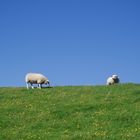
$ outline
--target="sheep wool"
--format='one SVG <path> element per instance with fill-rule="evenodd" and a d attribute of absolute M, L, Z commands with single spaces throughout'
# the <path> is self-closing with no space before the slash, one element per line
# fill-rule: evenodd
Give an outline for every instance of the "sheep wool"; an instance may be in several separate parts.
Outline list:
<path fill-rule="evenodd" d="M 31 85 L 32 89 L 34 88 L 33 84 L 38 84 L 38 88 L 42 89 L 40 88 L 42 88 L 42 84 L 48 84 L 50 87 L 50 83 L 48 79 L 48 78 L 43 75 L 39 73 L 28 73 L 27 75 L 26 73 L 25 80 L 27 88 L 28 90 L 29 88 L 29 83 Z"/>
<path fill-rule="evenodd" d="M 119 77 L 117 75 L 113 75 L 107 79 L 107 85 L 111 85 L 116 84 L 120 82 Z"/>

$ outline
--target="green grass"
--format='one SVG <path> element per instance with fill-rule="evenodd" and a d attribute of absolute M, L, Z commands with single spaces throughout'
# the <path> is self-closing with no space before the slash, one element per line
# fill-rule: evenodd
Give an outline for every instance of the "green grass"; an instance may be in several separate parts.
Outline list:
<path fill-rule="evenodd" d="M 134 84 L 123 84 L 125 85 L 105 86 L 68 86 L 62 87 L 46 88 L 41 90 L 37 89 L 32 90 L 28 90 L 25 88 L 0 88 L 0 140 L 66 140 L 140 140 L 140 85 Z"/>

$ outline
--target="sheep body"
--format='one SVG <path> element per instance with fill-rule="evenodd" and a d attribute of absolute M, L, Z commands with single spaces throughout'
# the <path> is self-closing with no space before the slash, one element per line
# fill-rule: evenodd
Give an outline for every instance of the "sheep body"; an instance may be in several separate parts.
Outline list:
<path fill-rule="evenodd" d="M 117 75 L 113 75 L 107 79 L 107 85 L 111 85 L 119 83 L 120 81 L 119 77 Z"/>
<path fill-rule="evenodd" d="M 43 75 L 39 73 L 29 73 L 25 76 L 25 80 L 26 84 L 28 90 L 29 86 L 29 83 L 33 89 L 34 88 L 33 84 L 38 84 L 38 87 L 41 88 L 42 86 L 42 84 L 49 84 L 50 87 L 50 83 L 48 79 L 48 78 Z"/>

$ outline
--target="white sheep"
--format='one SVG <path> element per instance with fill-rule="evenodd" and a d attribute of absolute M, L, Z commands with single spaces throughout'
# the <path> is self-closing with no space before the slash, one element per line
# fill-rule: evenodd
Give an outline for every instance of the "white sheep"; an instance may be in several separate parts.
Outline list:
<path fill-rule="evenodd" d="M 107 85 L 111 85 L 119 83 L 120 81 L 119 77 L 117 75 L 113 75 L 107 79 Z"/>
<path fill-rule="evenodd" d="M 37 73 L 28 73 L 27 75 L 26 73 L 25 80 L 27 88 L 28 90 L 29 88 L 29 84 L 30 84 L 32 89 L 34 89 L 33 83 L 34 84 L 38 84 L 38 88 L 42 89 L 40 88 L 42 88 L 42 84 L 48 84 L 50 88 L 50 83 L 48 79 L 48 78 L 41 74 Z"/>

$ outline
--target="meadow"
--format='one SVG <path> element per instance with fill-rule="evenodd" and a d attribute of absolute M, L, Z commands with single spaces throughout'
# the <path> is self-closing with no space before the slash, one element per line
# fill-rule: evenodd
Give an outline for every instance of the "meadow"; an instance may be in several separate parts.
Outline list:
<path fill-rule="evenodd" d="M 28 90 L 25 88 L 1 87 L 0 90 L 0 140 L 139 140 L 140 138 L 140 84 L 119 84 L 121 85 L 107 86 L 67 86 L 39 89 L 32 89 Z"/>

